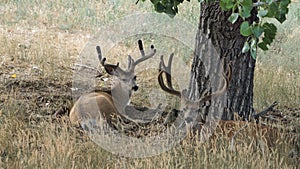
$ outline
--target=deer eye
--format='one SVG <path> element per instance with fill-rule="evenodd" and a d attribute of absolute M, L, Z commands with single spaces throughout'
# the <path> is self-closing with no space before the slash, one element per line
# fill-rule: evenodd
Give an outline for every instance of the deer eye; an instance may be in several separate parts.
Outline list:
<path fill-rule="evenodd" d="M 135 82 L 137 78 L 137 76 L 134 76 L 133 79 Z"/>

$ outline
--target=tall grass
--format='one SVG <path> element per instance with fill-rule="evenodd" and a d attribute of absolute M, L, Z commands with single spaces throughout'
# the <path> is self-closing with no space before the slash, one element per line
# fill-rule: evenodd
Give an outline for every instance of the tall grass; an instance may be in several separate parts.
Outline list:
<path fill-rule="evenodd" d="M 149 2 L 135 4 L 135 0 L 128 1 L 114 0 L 102 1 L 98 0 L 94 1 L 83 0 L 83 1 L 78 0 L 72 1 L 68 0 L 56 1 L 50 1 L 46 2 L 39 0 L 25 0 L 23 1 L 7 1 L 1 2 L 0 15 L 2 25 L 6 25 L 8 27 L 13 26 L 11 27 L 17 26 L 29 29 L 40 28 L 58 28 L 62 30 L 80 30 L 93 31 L 97 30 L 99 26 L 112 22 L 120 18 L 134 13 L 149 12 L 154 12 L 153 5 Z M 185 3 L 180 7 L 184 10 L 180 10 L 178 17 L 193 23 L 196 24 L 198 20 L 199 6 L 197 2 Z"/>
<path fill-rule="evenodd" d="M 255 82 L 254 93 L 255 107 L 261 109 L 265 106 L 276 100 L 280 102 L 282 106 L 299 107 L 300 101 L 300 49 L 298 44 L 300 43 L 300 16 L 299 9 L 300 3 L 296 2 L 291 4 L 290 9 L 287 20 L 282 24 L 280 24 L 274 20 L 272 20 L 278 28 L 278 32 L 275 40 L 271 47 L 268 51 L 263 51 L 259 50 L 258 57 L 255 74 Z"/>
<path fill-rule="evenodd" d="M 135 4 L 135 0 L 131 1 L 112 0 L 104 1 L 55 0 L 51 1 L 29 0 L 5 0 L 0 2 L 0 44 L 0 110 L 0 168 L 243 168 L 288 168 L 297 167 L 297 159 L 288 159 L 288 153 L 290 149 L 289 140 L 280 140 L 274 149 L 261 149 L 254 144 L 254 140 L 241 144 L 236 151 L 232 151 L 228 148 L 230 139 L 225 136 L 201 144 L 187 139 L 171 150 L 160 155 L 152 157 L 139 159 L 133 159 L 116 156 L 100 148 L 78 129 L 69 124 L 68 117 L 54 118 L 50 116 L 60 108 L 69 108 L 71 104 L 71 85 L 73 64 L 89 38 L 101 25 L 112 22 L 121 17 L 137 12 L 153 12 L 153 8 L 150 2 Z M 256 109 L 261 110 L 277 99 L 281 107 L 299 108 L 300 98 L 299 47 L 299 3 L 295 2 L 291 6 L 291 12 L 286 23 L 279 26 L 279 32 L 274 46 L 267 52 L 259 52 L 256 70 L 254 96 Z M 197 26 L 199 13 L 199 6 L 196 1 L 189 3 L 185 2 L 180 10 L 179 17 Z M 153 74 L 153 79 L 157 78 Z"/>
<path fill-rule="evenodd" d="M 10 117 L 5 117 L 4 125 L 1 128 L 0 150 L 1 154 L 0 167 L 9 168 L 217 168 L 239 168 L 243 167 L 252 168 L 290 168 L 295 161 L 291 161 L 288 157 L 288 148 L 286 142 L 278 142 L 278 146 L 282 149 L 267 150 L 260 149 L 254 144 L 245 142 L 235 151 L 231 151 L 229 148 L 230 139 L 224 136 L 221 136 L 215 140 L 209 141 L 205 143 L 197 143 L 192 144 L 189 140 L 183 141 L 182 144 L 177 146 L 171 150 L 160 155 L 147 158 L 135 159 L 120 157 L 111 154 L 102 149 L 83 134 L 83 135 L 74 128 L 72 128 L 65 118 L 60 119 L 56 124 L 47 119 L 42 119 L 37 123 L 34 119 L 26 122 L 15 115 Z"/>

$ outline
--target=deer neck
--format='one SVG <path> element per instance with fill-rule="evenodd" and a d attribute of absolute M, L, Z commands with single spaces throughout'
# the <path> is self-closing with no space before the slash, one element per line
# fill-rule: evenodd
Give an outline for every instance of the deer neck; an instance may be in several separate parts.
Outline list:
<path fill-rule="evenodd" d="M 130 99 L 132 91 L 131 90 L 127 85 L 120 83 L 122 82 L 117 82 L 112 88 L 111 93 L 111 95 L 115 106 L 119 112 L 123 112 L 125 111 L 125 107 L 130 104 Z"/>

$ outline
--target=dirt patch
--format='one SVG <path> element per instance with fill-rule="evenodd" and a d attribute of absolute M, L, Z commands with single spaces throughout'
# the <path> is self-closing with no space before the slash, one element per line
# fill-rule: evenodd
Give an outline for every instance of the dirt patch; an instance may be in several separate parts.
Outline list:
<path fill-rule="evenodd" d="M 23 114 L 29 117 L 37 114 L 42 116 L 47 115 L 51 115 L 63 110 L 63 112 L 59 112 L 59 114 L 68 114 L 69 108 L 71 107 L 72 103 L 71 91 L 72 83 L 71 81 L 62 82 L 62 81 L 55 78 L 48 77 L 44 77 L 33 75 L 26 66 L 22 68 L 16 68 L 13 66 L 4 66 L 1 68 L 0 81 L 0 109 L 4 113 L 8 112 L 9 105 L 14 106 L 20 106 Z M 14 71 L 14 73 L 10 72 Z"/>

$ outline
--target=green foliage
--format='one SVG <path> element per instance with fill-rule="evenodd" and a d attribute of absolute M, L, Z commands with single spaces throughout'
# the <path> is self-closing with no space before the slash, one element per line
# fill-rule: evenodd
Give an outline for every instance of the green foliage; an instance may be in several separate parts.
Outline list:
<path fill-rule="evenodd" d="M 243 53 L 245 53 L 249 51 L 250 50 L 251 55 L 255 60 L 256 56 L 256 50 L 257 46 L 263 50 L 268 50 L 268 46 L 274 41 L 276 35 L 277 29 L 275 25 L 271 23 L 266 22 L 262 24 L 260 23 L 255 23 L 251 25 L 250 25 L 248 21 L 245 21 L 241 24 L 240 29 L 240 33 L 244 36 L 249 37 L 248 40 L 249 41 L 246 41 L 242 50 Z M 249 42 L 251 42 L 251 45 L 249 45 Z M 262 41 L 258 43 L 259 40 Z"/>
<path fill-rule="evenodd" d="M 281 23 L 282 23 L 286 20 L 286 16 L 288 12 L 288 7 L 292 0 L 261 0 L 254 3 L 253 0 L 220 0 L 220 7 L 225 11 L 231 11 L 232 13 L 228 19 L 233 25 L 240 17 L 243 21 L 240 27 L 240 34 L 246 37 L 249 37 L 242 50 L 244 52 L 250 52 L 252 57 L 256 59 L 256 50 L 257 46 L 263 50 L 268 50 L 268 46 L 272 43 L 275 37 L 277 30 L 276 26 L 271 23 L 263 23 L 262 18 L 274 18 Z M 178 5 L 184 2 L 184 0 L 150 0 L 153 4 L 157 12 L 162 12 L 168 14 L 170 17 L 174 17 L 178 12 Z M 260 18 L 260 22 L 251 24 L 246 20 L 252 15 L 251 13 L 254 8 L 257 8 L 258 12 L 257 16 Z M 204 3 L 208 3 L 215 0 L 198 0 L 199 2 Z M 147 1 L 143 0 L 141 1 Z M 191 1 L 187 0 L 185 1 Z"/>
<path fill-rule="evenodd" d="M 222 0 L 221 2 L 220 0 L 220 5 L 223 10 L 228 10 L 234 7 L 234 2 L 231 0 Z"/>
<path fill-rule="evenodd" d="M 256 59 L 256 50 L 257 46 L 264 50 L 268 50 L 268 46 L 272 43 L 275 37 L 277 30 L 276 26 L 271 23 L 262 23 L 261 19 L 266 17 L 273 18 L 277 19 L 281 24 L 286 20 L 286 16 L 288 12 L 288 6 L 291 1 L 289 0 L 263 0 L 258 3 L 253 3 L 252 0 L 220 0 L 220 6 L 223 10 L 227 11 L 231 10 L 232 12 L 231 16 L 228 18 L 228 22 L 235 23 L 240 16 L 244 21 L 240 26 L 240 34 L 246 37 L 249 37 L 242 50 L 243 53 L 250 51 L 252 57 Z M 260 22 L 251 24 L 245 20 L 251 16 L 251 12 L 254 7 L 257 7 L 258 11 L 258 17 L 260 18 Z M 250 41 L 251 45 L 248 45 Z"/>
<path fill-rule="evenodd" d="M 252 33 L 251 28 L 248 22 L 246 21 L 245 21 L 241 24 L 240 29 L 240 33 L 244 36 L 250 36 Z"/>
<path fill-rule="evenodd" d="M 262 25 L 262 29 L 264 30 L 264 36 L 262 40 L 263 41 L 258 44 L 258 45 L 261 49 L 265 50 L 269 50 L 268 49 L 267 45 L 270 45 L 273 41 L 275 38 L 275 34 L 276 36 L 277 29 L 275 25 L 271 23 L 265 23 Z"/>
<path fill-rule="evenodd" d="M 239 16 L 239 13 L 232 13 L 230 17 L 229 16 L 228 21 L 232 22 L 230 23 L 235 23 L 237 20 Z"/>
<path fill-rule="evenodd" d="M 169 15 L 170 17 L 174 17 L 178 12 L 178 5 L 182 3 L 183 3 L 184 0 L 150 0 L 153 4 L 156 11 L 160 13 L 165 13 Z M 143 2 L 146 0 L 142 0 Z M 186 0 L 189 1 L 191 0 Z M 138 4 L 138 1 L 137 2 Z"/>
<path fill-rule="evenodd" d="M 266 8 L 268 12 L 267 12 L 266 16 L 271 18 L 275 18 L 281 23 L 283 23 L 286 19 L 286 15 L 288 12 L 288 5 L 292 2 L 289 0 L 281 0 L 277 2 L 271 2 L 269 6 L 265 6 L 265 8 Z"/>

